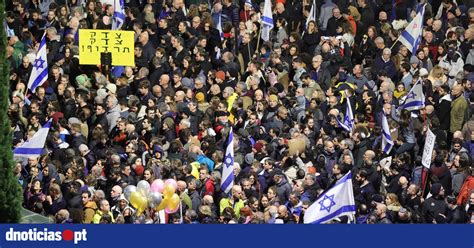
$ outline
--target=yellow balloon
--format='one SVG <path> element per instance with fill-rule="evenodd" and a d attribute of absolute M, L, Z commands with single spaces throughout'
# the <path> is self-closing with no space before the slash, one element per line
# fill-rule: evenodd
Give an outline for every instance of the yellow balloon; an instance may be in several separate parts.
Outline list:
<path fill-rule="evenodd" d="M 173 194 L 171 198 L 169 200 L 167 206 L 168 209 L 173 210 L 177 208 L 179 206 L 180 200 L 179 196 L 177 194 Z"/>
<path fill-rule="evenodd" d="M 137 191 L 136 192 L 132 192 L 132 193 L 130 196 L 130 202 L 135 209 L 137 210 L 138 214 L 142 213 L 147 207 L 148 203 L 148 201 L 146 197 Z"/>
<path fill-rule="evenodd" d="M 171 198 L 175 192 L 176 189 L 171 185 L 170 184 L 166 184 L 163 190 L 163 194 L 165 197 L 166 198 Z"/>
<path fill-rule="evenodd" d="M 140 199 L 140 193 L 136 191 L 130 194 L 130 202 L 133 207 L 136 208 L 138 207 L 139 197 Z"/>
<path fill-rule="evenodd" d="M 155 208 L 156 211 L 159 211 L 165 209 L 166 205 L 167 207 L 168 199 L 167 200 L 166 198 L 162 200 L 160 204 L 156 207 Z"/>

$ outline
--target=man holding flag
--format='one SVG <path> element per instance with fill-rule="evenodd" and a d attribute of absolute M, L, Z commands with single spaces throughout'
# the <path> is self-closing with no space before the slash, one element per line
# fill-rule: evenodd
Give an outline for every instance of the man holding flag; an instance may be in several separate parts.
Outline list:
<path fill-rule="evenodd" d="M 223 168 L 222 171 L 221 190 L 228 195 L 231 190 L 231 194 L 228 198 L 224 198 L 219 202 L 220 210 L 221 215 L 226 207 L 232 207 L 238 219 L 240 215 L 240 209 L 244 207 L 244 203 L 241 198 L 243 193 L 241 186 L 238 185 L 234 185 L 234 149 L 233 129 L 231 128 L 229 134 L 227 146 L 224 159 L 222 164 Z"/>

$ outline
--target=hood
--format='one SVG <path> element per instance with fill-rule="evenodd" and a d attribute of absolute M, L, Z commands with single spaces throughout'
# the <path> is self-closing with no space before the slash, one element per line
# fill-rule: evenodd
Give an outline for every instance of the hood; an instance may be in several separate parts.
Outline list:
<path fill-rule="evenodd" d="M 89 203 L 88 201 L 84 207 L 85 208 L 90 208 L 95 210 L 98 209 L 97 205 L 95 201 L 89 201 Z"/>

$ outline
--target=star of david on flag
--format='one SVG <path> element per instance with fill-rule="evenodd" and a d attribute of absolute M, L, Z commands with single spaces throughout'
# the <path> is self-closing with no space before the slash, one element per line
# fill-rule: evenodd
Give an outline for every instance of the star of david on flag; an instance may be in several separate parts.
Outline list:
<path fill-rule="evenodd" d="M 350 101 L 349 96 L 348 98 L 346 94 L 346 110 L 343 122 L 340 121 L 339 118 L 336 118 L 338 125 L 348 132 L 350 132 L 353 130 L 354 124 L 354 118 Z"/>
<path fill-rule="evenodd" d="M 404 45 L 414 54 L 415 54 L 421 42 L 422 38 L 422 34 L 423 18 L 425 10 L 425 5 L 423 5 L 418 11 L 416 16 L 415 17 L 408 25 L 399 37 L 397 41 L 401 42 Z"/>
<path fill-rule="evenodd" d="M 322 210 L 326 210 L 328 213 L 331 212 L 331 207 L 332 207 L 337 204 L 334 201 L 334 195 L 329 195 L 331 196 L 325 195 L 324 194 L 324 198 L 320 201 L 317 203 L 319 203 L 321 207 L 320 208 L 321 212 Z"/>
<path fill-rule="evenodd" d="M 325 223 L 337 217 L 348 215 L 352 217 L 355 215 L 356 208 L 352 185 L 352 174 L 350 171 L 337 181 L 335 185 L 322 194 L 306 211 L 304 217 L 304 224 L 318 224 Z"/>
<path fill-rule="evenodd" d="M 229 134 L 227 146 L 223 163 L 223 170 L 222 175 L 221 188 L 226 194 L 230 192 L 231 188 L 233 187 L 234 179 L 233 167 L 234 161 L 234 150 L 233 131 L 232 126 L 229 133 Z"/>
<path fill-rule="evenodd" d="M 419 110 L 420 109 L 424 107 L 425 107 L 425 97 L 423 93 L 422 84 L 421 80 L 418 80 L 412 88 L 407 95 L 405 100 L 403 104 L 400 107 L 400 109 L 405 109 L 409 111 Z"/>
<path fill-rule="evenodd" d="M 47 80 L 48 76 L 47 51 L 46 53 L 46 38 L 45 33 L 42 38 L 40 44 L 36 57 L 33 63 L 33 67 L 28 83 L 28 89 L 32 91 L 30 92 L 35 92 L 36 88 L 42 85 Z"/>

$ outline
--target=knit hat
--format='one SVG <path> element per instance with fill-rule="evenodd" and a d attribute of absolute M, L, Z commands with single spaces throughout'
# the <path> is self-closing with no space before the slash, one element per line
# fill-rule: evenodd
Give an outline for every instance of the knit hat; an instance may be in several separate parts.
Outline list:
<path fill-rule="evenodd" d="M 418 64 L 419 63 L 419 59 L 415 56 L 411 56 L 410 60 L 410 64 Z"/>
<path fill-rule="evenodd" d="M 440 195 L 439 194 L 441 190 L 442 186 L 440 183 L 434 183 L 431 187 L 430 193 L 434 196 Z"/>
<path fill-rule="evenodd" d="M 262 152 L 262 150 L 264 146 L 265 145 L 261 142 L 257 142 L 254 146 L 254 148 L 258 153 Z"/>
<path fill-rule="evenodd" d="M 225 80 L 225 72 L 223 71 L 217 71 L 215 74 L 216 78 L 223 80 Z"/>
<path fill-rule="evenodd" d="M 195 97 L 197 102 L 200 103 L 204 102 L 205 99 L 204 94 L 205 93 L 199 92 L 197 93 L 196 93 Z"/>
<path fill-rule="evenodd" d="M 420 78 L 421 77 L 429 76 L 427 75 L 429 74 L 427 70 L 428 69 L 423 68 L 422 67 L 419 71 Z"/>
<path fill-rule="evenodd" d="M 116 85 L 111 83 L 110 83 L 108 84 L 107 84 L 105 88 L 110 92 L 113 94 L 115 94 L 117 89 Z"/>
<path fill-rule="evenodd" d="M 89 149 L 87 145 L 83 144 L 82 143 L 79 147 L 79 151 L 83 154 L 87 153 L 88 151 L 89 153 Z"/>
<path fill-rule="evenodd" d="M 75 78 L 76 82 L 77 83 L 79 87 L 90 88 L 92 86 L 88 77 L 84 74 L 80 75 Z"/>
<path fill-rule="evenodd" d="M 129 202 L 124 195 L 125 194 L 121 194 L 118 200 L 121 201 L 123 200 L 127 202 L 128 205 Z"/>

